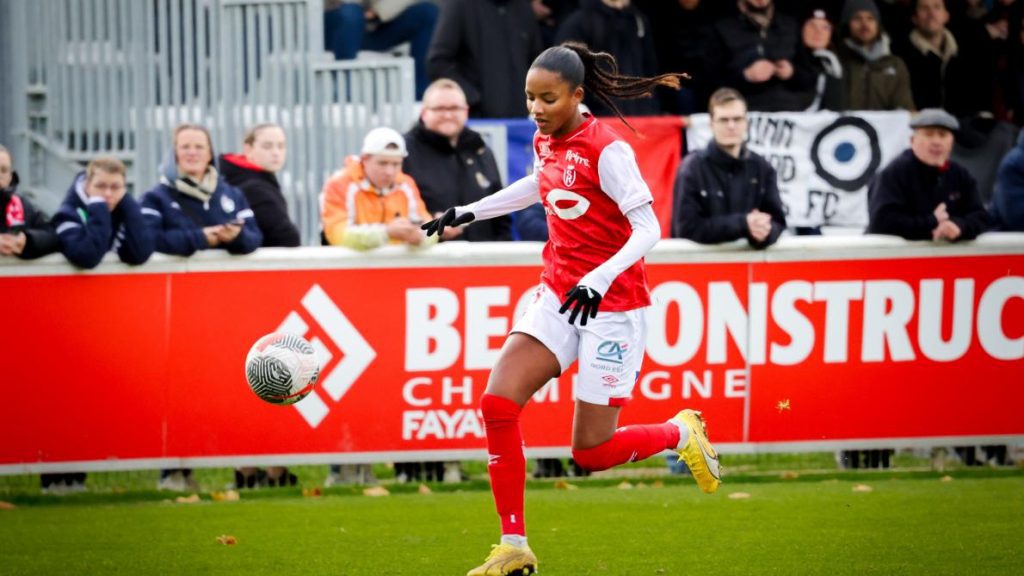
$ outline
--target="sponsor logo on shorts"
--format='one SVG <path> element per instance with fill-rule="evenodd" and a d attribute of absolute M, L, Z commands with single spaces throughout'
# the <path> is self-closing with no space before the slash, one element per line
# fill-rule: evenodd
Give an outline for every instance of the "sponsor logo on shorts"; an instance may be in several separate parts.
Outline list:
<path fill-rule="evenodd" d="M 603 341 L 598 347 L 596 360 L 616 364 L 623 364 L 623 356 L 628 352 L 628 343 L 612 341 Z"/>

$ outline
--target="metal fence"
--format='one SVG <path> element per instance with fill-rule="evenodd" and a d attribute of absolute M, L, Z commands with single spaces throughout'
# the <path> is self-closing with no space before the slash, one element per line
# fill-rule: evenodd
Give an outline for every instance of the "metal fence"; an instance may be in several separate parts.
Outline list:
<path fill-rule="evenodd" d="M 104 153 L 118 156 L 130 164 L 129 178 L 136 195 L 157 184 L 159 166 L 169 153 L 171 128 L 182 122 L 197 122 L 210 128 L 216 152 L 239 151 L 246 126 L 271 121 L 281 124 L 289 138 L 289 162 L 279 177 L 290 207 L 306 243 L 316 243 L 319 233 L 318 193 L 326 176 L 340 165 L 345 154 L 355 153 L 364 134 L 373 126 L 388 125 L 404 131 L 414 120 L 413 62 L 407 58 L 339 62 L 323 49 L 322 0 L 5 0 L 10 17 L 0 24 L 0 34 L 11 34 L 15 65 L 11 66 L 16 154 L 27 154 L 28 172 L 22 174 L 27 189 L 59 197 L 79 164 Z"/>

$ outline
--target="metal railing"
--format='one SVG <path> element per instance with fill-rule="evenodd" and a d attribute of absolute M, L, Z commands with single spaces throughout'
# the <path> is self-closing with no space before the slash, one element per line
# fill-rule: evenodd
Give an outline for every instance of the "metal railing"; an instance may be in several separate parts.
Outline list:
<path fill-rule="evenodd" d="M 245 127 L 266 121 L 281 124 L 289 140 L 289 160 L 279 179 L 305 243 L 316 244 L 319 232 L 318 194 L 325 178 L 340 165 L 344 156 L 358 151 L 362 137 L 372 126 L 387 125 L 403 131 L 414 122 L 413 62 L 407 58 L 338 62 L 322 48 L 322 0 L 0 0 L 6 3 L 12 18 L 0 25 L 0 33 L 13 35 L 12 45 L 17 47 L 13 98 L 22 100 L 14 126 L 21 140 L 15 148 L 16 154 L 28 153 L 30 169 L 21 173 L 28 189 L 47 190 L 59 199 L 78 163 L 103 154 L 114 154 L 129 163 L 132 188 L 138 195 L 157 183 L 160 164 L 169 153 L 171 128 L 182 122 L 201 123 L 210 129 L 217 153 L 240 150 Z"/>

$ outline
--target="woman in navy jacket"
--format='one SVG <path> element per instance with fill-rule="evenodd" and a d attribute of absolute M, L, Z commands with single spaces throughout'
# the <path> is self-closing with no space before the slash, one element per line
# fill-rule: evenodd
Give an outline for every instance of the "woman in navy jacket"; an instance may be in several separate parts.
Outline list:
<path fill-rule="evenodd" d="M 106 253 L 114 249 L 122 261 L 129 264 L 142 264 L 150 257 L 154 250 L 153 232 L 146 226 L 139 203 L 130 195 L 126 193 L 126 168 L 120 160 L 110 157 L 99 157 L 90 162 L 85 171 L 77 176 L 52 222 L 57 232 L 61 251 L 71 263 L 83 268 L 94 268 L 100 263 Z"/>
<path fill-rule="evenodd" d="M 147 226 L 153 231 L 157 252 L 186 256 L 210 248 L 222 248 L 233 254 L 246 254 L 254 251 L 261 245 L 262 235 L 255 221 L 254 214 L 242 193 L 222 180 L 213 164 L 213 146 L 209 133 L 204 127 L 194 124 L 182 124 L 175 129 L 173 140 L 173 162 L 168 159 L 161 168 L 160 183 L 143 197 L 142 210 Z"/>

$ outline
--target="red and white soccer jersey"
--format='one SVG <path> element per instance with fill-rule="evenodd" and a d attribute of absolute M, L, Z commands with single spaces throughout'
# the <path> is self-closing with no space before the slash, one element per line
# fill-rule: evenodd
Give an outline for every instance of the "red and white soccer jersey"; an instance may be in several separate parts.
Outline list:
<path fill-rule="evenodd" d="M 633 149 L 613 131 L 589 115 L 585 115 L 583 123 L 574 131 L 562 138 L 542 135 L 539 131 L 534 135 L 535 171 L 541 198 L 547 214 L 549 240 L 544 249 L 542 281 L 561 297 L 574 287 L 584 275 L 608 260 L 621 249 L 631 235 L 631 226 L 624 214 L 654 200 L 639 172 Z M 642 258 L 620 274 L 610 286 L 600 305 L 601 311 L 625 311 L 648 306 L 651 302 Z"/>

